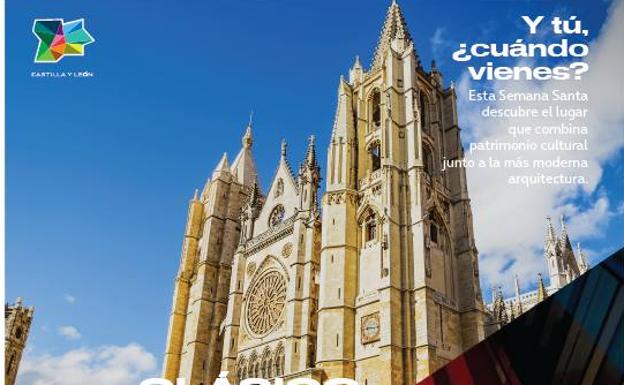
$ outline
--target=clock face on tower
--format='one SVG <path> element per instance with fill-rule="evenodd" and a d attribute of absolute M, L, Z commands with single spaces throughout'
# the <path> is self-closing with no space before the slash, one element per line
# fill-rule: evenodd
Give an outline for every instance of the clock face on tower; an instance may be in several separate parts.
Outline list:
<path fill-rule="evenodd" d="M 361 322 L 361 335 L 362 343 L 366 344 L 372 342 L 379 340 L 380 336 L 380 324 L 379 313 L 374 313 L 369 315 L 362 317 Z"/>

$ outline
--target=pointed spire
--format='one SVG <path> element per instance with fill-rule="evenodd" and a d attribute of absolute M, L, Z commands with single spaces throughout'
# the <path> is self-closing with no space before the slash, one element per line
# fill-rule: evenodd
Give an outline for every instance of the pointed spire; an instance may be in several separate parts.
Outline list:
<path fill-rule="evenodd" d="M 199 192 L 198 189 L 195 189 L 193 199 L 192 197 L 192 201 L 198 201 L 198 196 Z"/>
<path fill-rule="evenodd" d="M 252 154 L 251 149 L 253 143 L 252 128 L 253 111 L 251 111 L 250 118 L 245 133 L 242 139 L 242 147 L 232 164 L 231 170 L 237 181 L 245 186 L 250 186 L 257 181 L 258 176 Z"/>
<path fill-rule="evenodd" d="M 285 138 L 283 138 L 281 142 L 280 153 L 280 162 L 278 167 L 285 166 L 289 174 L 293 180 L 294 182 L 294 175 L 293 170 L 287 158 L 287 142 Z"/>
<path fill-rule="evenodd" d="M 227 170 L 229 166 L 227 156 L 227 152 L 224 152 L 218 164 L 215 169 L 215 171 L 222 171 Z"/>
<path fill-rule="evenodd" d="M 504 301 L 501 287 L 499 286 L 496 294 L 496 298 L 494 302 L 493 311 L 496 321 L 500 322 L 505 325 L 508 321 L 508 317 L 506 309 L 506 306 Z M 495 288 L 492 289 L 496 290 Z"/>
<path fill-rule="evenodd" d="M 581 246 L 579 241 L 577 244 L 578 262 L 578 264 L 579 270 L 581 274 L 585 273 L 590 267 L 586 254 L 582 251 Z"/>
<path fill-rule="evenodd" d="M 518 316 L 523 313 L 522 303 L 520 297 L 520 288 L 519 281 L 517 273 L 514 278 L 515 301 L 515 307 L 516 315 Z"/>
<path fill-rule="evenodd" d="M 431 66 L 431 71 L 437 71 L 438 69 L 437 70 L 437 65 L 435 59 L 432 59 Z"/>
<path fill-rule="evenodd" d="M 386 17 L 380 37 L 376 48 L 371 67 L 371 71 L 381 68 L 386 51 L 390 48 L 391 44 L 394 39 L 401 39 L 406 43 L 405 46 L 412 42 L 405 19 L 399 6 L 396 1 L 393 0 L 387 12 Z"/>
<path fill-rule="evenodd" d="M 359 55 L 356 55 L 355 57 L 355 61 L 353 67 L 355 69 L 362 69 L 362 65 L 361 64 Z"/>
<path fill-rule="evenodd" d="M 227 153 L 224 153 L 222 157 L 213 172 L 213 176 L 212 179 L 216 179 L 219 175 L 220 173 L 225 172 L 229 172 L 229 166 L 227 157 Z"/>
<path fill-rule="evenodd" d="M 554 241 L 556 238 L 555 231 L 550 216 L 548 216 L 546 217 L 547 223 L 547 241 Z"/>
<path fill-rule="evenodd" d="M 548 298 L 548 294 L 543 281 L 541 273 L 538 273 L 538 288 L 537 290 L 538 302 L 540 302 Z"/>
<path fill-rule="evenodd" d="M 566 216 L 562 215 L 560 217 L 560 224 L 561 228 L 560 239 L 562 243 L 565 243 L 568 237 L 566 225 L 565 221 L 565 217 Z"/>
<path fill-rule="evenodd" d="M 316 136 L 312 135 L 309 137 L 309 141 L 306 155 L 306 159 L 308 166 L 313 167 L 317 165 L 316 157 L 315 144 L 315 137 Z"/>

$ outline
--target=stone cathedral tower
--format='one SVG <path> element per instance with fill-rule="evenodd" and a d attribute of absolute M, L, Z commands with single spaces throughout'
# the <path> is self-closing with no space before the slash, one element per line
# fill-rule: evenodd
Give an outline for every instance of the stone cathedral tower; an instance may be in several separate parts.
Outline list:
<path fill-rule="evenodd" d="M 27 308 L 23 306 L 22 299 L 18 297 L 16 303 L 12 305 L 6 304 L 5 307 L 5 385 L 14 385 L 22 356 L 30 329 L 34 312 L 34 307 Z"/>
<path fill-rule="evenodd" d="M 183 242 L 179 271 L 175 281 L 173 302 L 163 368 L 165 378 L 172 379 L 183 377 L 192 385 L 208 384 L 218 373 L 220 365 L 223 339 L 219 328 L 225 316 L 228 300 L 232 260 L 240 238 L 240 217 L 242 208 L 257 182 L 257 174 L 251 153 L 252 136 L 251 122 L 243 138 L 243 146 L 232 165 L 228 165 L 227 154 L 223 155 L 200 195 L 196 192 L 189 204 L 187 224 Z"/>
<path fill-rule="evenodd" d="M 408 385 L 420 380 L 484 338 L 484 311 L 479 284 L 479 271 L 465 171 L 455 167 L 442 172 L 442 159 L 458 160 L 463 158 L 454 87 L 444 88 L 442 76 L 433 63 L 429 72 L 422 67 L 400 8 L 394 1 L 390 6 L 370 68 L 365 69 L 357 58 L 346 79 L 339 80 L 337 110 L 327 155 L 326 190 L 321 202 L 316 201 L 321 176 L 313 137 L 297 174 L 292 171 L 283 141 L 276 173 L 265 196 L 260 190 L 251 153 L 251 126 L 243 138 L 243 148 L 231 167 L 224 156 L 200 196 L 191 199 L 179 273 L 176 281 L 164 369 L 166 379 L 186 378 L 189 385 L 210 385 L 221 371 L 227 371 L 231 383 L 252 377 L 312 378 L 318 381 L 339 377 L 354 378 L 360 385 Z"/>
<path fill-rule="evenodd" d="M 370 69 L 364 70 L 357 57 L 347 80 L 341 78 L 338 90 L 338 105 L 328 153 L 326 194 L 323 198 L 322 242 L 318 322 L 317 365 L 330 377 L 350 377 L 362 384 L 410 384 L 426 376 L 482 339 L 484 311 L 480 292 L 477 252 L 474 241 L 471 210 L 464 168 L 455 168 L 441 172 L 442 159 L 463 159 L 463 153 L 456 111 L 456 96 L 453 88 L 443 88 L 442 77 L 433 63 L 429 73 L 421 65 L 400 7 L 394 1 L 389 9 Z"/>

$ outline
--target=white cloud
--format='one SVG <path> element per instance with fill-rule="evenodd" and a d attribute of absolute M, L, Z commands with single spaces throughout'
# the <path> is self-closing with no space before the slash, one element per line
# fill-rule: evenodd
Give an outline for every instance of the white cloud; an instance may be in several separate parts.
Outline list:
<path fill-rule="evenodd" d="M 76 302 L 76 298 L 72 295 L 68 294 L 64 296 L 65 301 L 70 304 L 74 304 Z"/>
<path fill-rule="evenodd" d="M 157 366 L 155 357 L 138 344 L 130 344 L 126 346 L 105 346 L 94 348 L 84 348 L 71 350 L 59 356 L 55 356 L 47 354 L 36 356 L 28 354 L 24 356 L 16 385 L 136 385 L 146 378 L 157 376 L 156 370 Z"/>
<path fill-rule="evenodd" d="M 60 326 L 58 329 L 58 334 L 62 336 L 69 340 L 76 340 L 81 338 L 82 337 L 80 333 L 76 327 L 72 326 Z"/>
<path fill-rule="evenodd" d="M 611 202 L 607 193 L 598 189 L 604 166 L 624 145 L 624 109 L 621 104 L 624 99 L 624 74 L 621 70 L 621 61 L 624 56 L 624 45 L 620 43 L 624 32 L 624 23 L 618 22 L 624 19 L 624 1 L 616 1 L 611 7 L 608 18 L 598 38 L 592 43 L 587 61 L 590 69 L 581 80 L 533 82 L 495 82 L 494 88 L 518 92 L 549 92 L 556 88 L 564 91 L 580 89 L 588 93 L 590 100 L 583 105 L 570 103 L 569 107 L 590 108 L 590 115 L 574 124 L 588 126 L 589 153 L 560 152 L 556 155 L 571 159 L 590 159 L 590 167 L 580 172 L 588 177 L 589 183 L 581 188 L 559 185 L 520 187 L 507 185 L 507 176 L 515 174 L 528 174 L 517 169 L 488 169 L 468 168 L 467 173 L 473 208 L 476 240 L 481 255 L 480 266 L 484 285 L 502 284 L 508 293 L 511 288 L 513 274 L 519 274 L 522 286 L 535 282 L 537 272 L 547 270 L 543 255 L 543 244 L 545 233 L 545 217 L 551 215 L 555 221 L 561 214 L 569 218 L 568 231 L 573 242 L 600 237 L 612 217 L 621 209 Z M 470 141 L 511 141 L 506 129 L 509 125 L 518 125 L 526 122 L 518 119 L 492 120 L 482 117 L 479 112 L 481 105 L 467 101 L 467 89 L 479 88 L 466 74 L 458 85 L 459 115 Z M 466 153 L 468 159 L 486 159 L 493 153 Z M 510 107 L 518 103 L 496 101 L 489 104 L 496 108 Z M 555 125 L 562 123 L 560 119 L 541 119 L 541 125 Z M 545 158 L 545 153 L 523 153 L 527 159 Z M 514 158 L 521 153 L 506 153 L 504 158 Z M 562 170 L 564 174 L 578 174 L 579 170 Z"/>
<path fill-rule="evenodd" d="M 430 42 L 433 55 L 433 58 L 439 62 L 445 57 L 449 55 L 444 55 L 444 51 L 451 48 L 454 44 L 449 40 L 445 36 L 446 31 L 446 27 L 437 27 L 433 35 L 430 39 Z"/>

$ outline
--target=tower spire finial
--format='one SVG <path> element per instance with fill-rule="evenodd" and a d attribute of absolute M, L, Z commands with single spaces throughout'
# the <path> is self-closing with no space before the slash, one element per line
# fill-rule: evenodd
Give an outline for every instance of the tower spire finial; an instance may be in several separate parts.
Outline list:
<path fill-rule="evenodd" d="M 286 158 L 287 144 L 286 140 L 284 137 L 281 142 L 281 150 L 280 154 L 282 159 L 284 159 Z"/>
<path fill-rule="evenodd" d="M 242 140 L 242 143 L 243 147 L 247 149 L 252 147 L 253 141 L 252 133 L 253 117 L 253 109 L 250 114 L 249 122 Z"/>
<path fill-rule="evenodd" d="M 309 165 L 313 165 L 316 163 L 315 142 L 315 136 L 311 135 L 308 140 L 309 140 L 307 152 L 306 157 Z"/>

